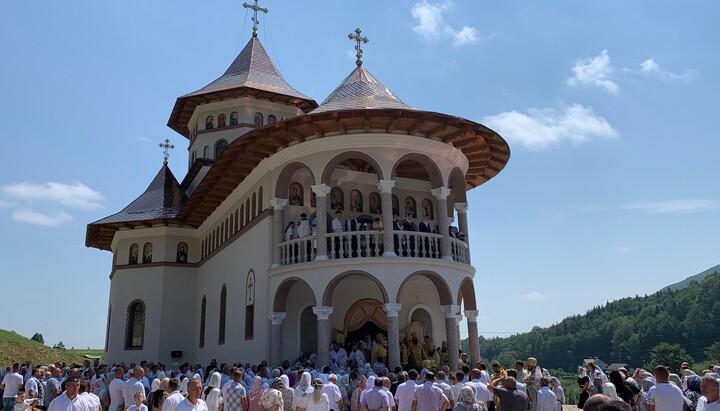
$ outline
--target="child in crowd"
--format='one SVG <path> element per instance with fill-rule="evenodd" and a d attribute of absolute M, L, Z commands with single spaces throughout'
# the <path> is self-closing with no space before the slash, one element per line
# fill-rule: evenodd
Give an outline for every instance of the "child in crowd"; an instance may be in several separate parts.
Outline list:
<path fill-rule="evenodd" d="M 144 398 L 143 393 L 139 392 L 134 393 L 134 398 L 135 404 L 129 407 L 127 411 L 148 411 L 148 409 L 146 405 L 142 403 L 142 402 Z"/>

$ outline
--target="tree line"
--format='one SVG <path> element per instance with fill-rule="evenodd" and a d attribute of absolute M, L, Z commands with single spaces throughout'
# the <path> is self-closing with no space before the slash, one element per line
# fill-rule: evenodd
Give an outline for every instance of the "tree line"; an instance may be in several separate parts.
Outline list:
<path fill-rule="evenodd" d="M 663 358 L 657 353 L 667 351 L 667 345 L 680 348 L 671 354 L 693 361 L 720 361 L 715 355 L 720 355 L 713 343 L 720 341 L 720 273 L 715 272 L 700 282 L 694 282 L 685 288 L 674 290 L 665 289 L 651 295 L 628 297 L 592 308 L 586 314 L 571 316 L 547 328 L 535 327 L 529 332 L 504 338 L 480 339 L 482 357 L 487 360 L 496 360 L 505 366 L 511 366 L 517 358 L 537 357 L 545 368 L 572 370 L 586 358 L 597 357 L 609 364 L 614 363 L 626 363 L 633 367 L 649 366 Z"/>

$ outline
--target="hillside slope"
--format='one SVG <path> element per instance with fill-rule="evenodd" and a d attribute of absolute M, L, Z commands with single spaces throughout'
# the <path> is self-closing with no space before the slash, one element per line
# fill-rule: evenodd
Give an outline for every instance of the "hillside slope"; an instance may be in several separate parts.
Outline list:
<path fill-rule="evenodd" d="M 49 364 L 58 361 L 63 361 L 69 364 L 74 362 L 81 363 L 84 359 L 81 355 L 76 352 L 65 350 L 54 349 L 22 336 L 14 332 L 0 329 L 0 364 L 4 367 L 10 366 L 14 362 L 24 362 L 29 360 L 33 364 Z"/>
<path fill-rule="evenodd" d="M 676 290 L 664 289 L 650 296 L 626 298 L 589 310 L 586 314 L 569 317 L 556 324 L 546 328 L 536 327 L 530 332 L 504 338 L 480 339 L 481 355 L 485 360 L 499 360 L 504 366 L 509 366 L 518 358 L 537 357 L 545 368 L 573 369 L 585 358 L 598 357 L 607 363 L 627 363 L 633 366 L 641 366 L 650 358 L 651 349 L 661 342 L 680 344 L 696 361 L 705 359 L 704 350 L 714 342 L 720 340 L 720 273 L 714 272 L 700 282 L 690 282 L 687 287 Z"/>
<path fill-rule="evenodd" d="M 720 272 L 720 264 L 715 266 L 700 273 L 687 278 L 677 283 L 668 286 L 662 289 L 678 290 L 684 288 L 688 286 L 693 282 L 700 282 L 706 278 L 707 276 L 712 274 L 715 272 Z"/>

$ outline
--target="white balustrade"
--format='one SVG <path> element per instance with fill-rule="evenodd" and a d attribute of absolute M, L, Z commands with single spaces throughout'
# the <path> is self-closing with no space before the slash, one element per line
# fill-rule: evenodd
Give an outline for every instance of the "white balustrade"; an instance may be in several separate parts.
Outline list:
<path fill-rule="evenodd" d="M 325 241 L 327 245 L 327 258 L 333 260 L 338 260 L 356 258 L 380 258 L 384 251 L 382 231 L 355 231 L 349 232 L 328 233 L 322 236 L 314 236 L 301 238 L 283 242 L 278 245 L 280 249 L 280 265 L 285 266 L 309 262 L 315 260 L 318 241 Z M 411 258 L 424 258 L 441 259 L 440 235 L 431 233 L 404 231 L 392 231 L 396 254 L 400 257 Z M 451 238 L 452 257 L 454 261 L 467 264 L 468 260 L 467 256 L 468 250 L 467 244 L 460 240 Z"/>

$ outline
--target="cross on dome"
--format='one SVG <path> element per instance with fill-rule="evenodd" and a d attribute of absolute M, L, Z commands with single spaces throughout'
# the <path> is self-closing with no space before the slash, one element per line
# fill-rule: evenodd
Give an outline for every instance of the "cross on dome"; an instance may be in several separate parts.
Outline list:
<path fill-rule="evenodd" d="M 252 19 L 253 23 L 253 32 L 252 36 L 257 38 L 257 31 L 259 23 L 258 16 L 258 11 L 265 13 L 269 11 L 267 8 L 263 8 L 258 6 L 258 0 L 254 0 L 254 4 L 243 3 L 243 7 L 246 8 L 253 9 L 254 15 Z"/>
<path fill-rule="evenodd" d="M 362 66 L 362 59 L 363 51 L 361 48 L 361 43 L 368 43 L 368 38 L 360 36 L 362 32 L 360 28 L 356 28 L 354 33 L 349 33 L 348 38 L 357 42 L 355 47 L 357 60 L 356 61 L 356 66 Z"/>
<path fill-rule="evenodd" d="M 167 165 L 168 164 L 169 152 L 170 149 L 174 149 L 175 147 L 174 145 L 170 144 L 170 141 L 167 137 L 164 142 L 164 143 L 159 144 L 159 147 L 163 149 L 163 153 L 164 157 L 163 161 L 163 165 Z"/>

